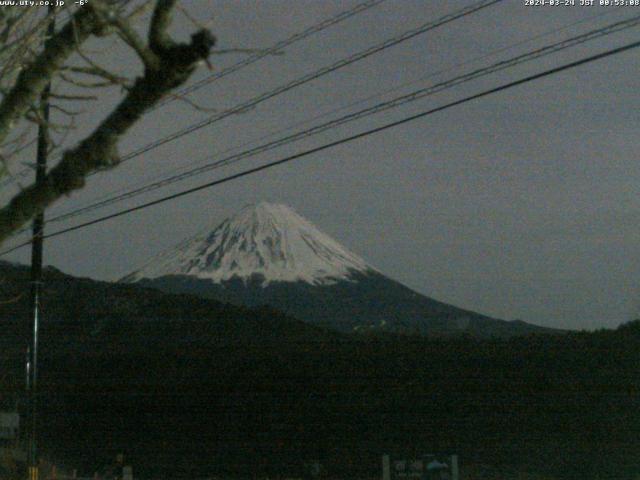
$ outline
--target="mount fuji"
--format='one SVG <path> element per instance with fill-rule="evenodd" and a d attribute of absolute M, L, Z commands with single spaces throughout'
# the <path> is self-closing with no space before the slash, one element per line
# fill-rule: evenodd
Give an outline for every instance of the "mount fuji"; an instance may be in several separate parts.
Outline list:
<path fill-rule="evenodd" d="M 169 275 L 183 275 L 219 284 L 235 279 L 246 281 L 258 281 L 263 288 L 274 282 L 303 282 L 313 285 L 326 285 L 349 279 L 354 273 L 375 272 L 364 260 L 346 249 L 287 206 L 263 202 L 256 205 L 249 205 L 209 233 L 191 238 L 162 258 L 155 258 L 140 270 L 126 277 L 125 281 L 138 281 L 144 279 L 153 279 Z"/>
<path fill-rule="evenodd" d="M 499 320 L 443 303 L 420 294 L 389 278 L 320 230 L 288 206 L 263 202 L 247 206 L 212 230 L 184 241 L 171 251 L 154 258 L 140 269 L 124 277 L 120 282 L 133 283 L 171 293 L 188 293 L 245 306 L 269 305 L 303 321 L 344 332 L 388 332 L 439 336 L 463 333 L 485 337 L 505 337 L 549 330 L 523 322 Z"/>

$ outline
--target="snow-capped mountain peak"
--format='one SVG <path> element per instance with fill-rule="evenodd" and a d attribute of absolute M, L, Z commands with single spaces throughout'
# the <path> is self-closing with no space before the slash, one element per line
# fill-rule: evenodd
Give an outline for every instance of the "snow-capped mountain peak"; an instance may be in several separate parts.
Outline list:
<path fill-rule="evenodd" d="M 218 283 L 235 278 L 246 280 L 256 275 L 263 277 L 263 286 L 273 282 L 287 282 L 302 281 L 313 285 L 330 284 L 340 280 L 349 280 L 353 273 L 375 271 L 365 261 L 322 232 L 288 206 L 263 202 L 246 206 L 235 215 L 225 220 L 211 232 L 196 236 L 182 244 L 172 251 L 154 259 L 141 269 L 124 278 L 124 281 L 134 282 L 144 278 L 151 279 L 169 275 L 186 275 L 201 279 L 208 279 Z"/>

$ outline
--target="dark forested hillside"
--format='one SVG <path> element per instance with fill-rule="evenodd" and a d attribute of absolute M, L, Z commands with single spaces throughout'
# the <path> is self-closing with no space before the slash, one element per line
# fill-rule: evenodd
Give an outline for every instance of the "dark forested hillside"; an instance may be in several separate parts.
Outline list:
<path fill-rule="evenodd" d="M 457 452 L 463 465 L 483 465 L 496 471 L 531 471 L 562 479 L 633 479 L 640 471 L 640 371 L 640 323 L 631 323 L 615 331 L 493 340 L 466 338 L 431 340 L 407 336 L 346 337 L 310 327 L 268 310 L 246 310 L 188 296 L 170 296 L 136 287 L 77 280 L 50 269 L 41 342 L 41 439 L 43 453 L 58 462 L 89 474 L 111 460 L 117 452 L 125 452 L 140 477 L 238 475 L 299 475 L 305 460 L 321 459 L 330 474 L 368 478 L 379 474 L 379 455 L 385 452 Z M 22 371 L 19 332 L 26 305 L 21 300 L 2 306 L 0 345 L 3 396 L 9 397 L 21 389 Z M 1 291 L 7 298 L 19 292 L 23 270 L 12 268 Z"/>
<path fill-rule="evenodd" d="M 493 318 L 447 304 L 422 295 L 395 281 L 376 272 L 356 273 L 351 276 L 351 281 L 342 281 L 325 285 L 314 285 L 304 282 L 272 282 L 266 286 L 262 284 L 263 277 L 257 275 L 248 280 L 236 278 L 219 283 L 182 275 L 170 275 L 154 279 L 139 280 L 140 285 L 157 289 L 169 293 L 186 293 L 244 306 L 268 305 L 308 323 L 348 333 L 353 332 L 374 331 L 436 337 L 466 334 L 484 338 L 517 336 L 531 334 L 563 334 L 562 330 L 542 327 L 521 321 L 506 321 Z"/>

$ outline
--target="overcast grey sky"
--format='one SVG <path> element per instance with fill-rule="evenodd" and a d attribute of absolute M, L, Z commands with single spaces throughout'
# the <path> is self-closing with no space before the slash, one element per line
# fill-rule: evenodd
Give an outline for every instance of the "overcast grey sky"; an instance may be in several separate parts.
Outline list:
<path fill-rule="evenodd" d="M 206 227 L 212 227 L 247 203 L 264 200 L 288 204 L 329 234 L 393 278 L 436 299 L 504 319 L 521 319 L 543 325 L 580 329 L 614 326 L 640 315 L 640 195 L 640 165 L 637 160 L 640 101 L 640 51 L 636 50 L 456 107 L 421 120 L 252 176 L 46 242 L 45 261 L 71 274 L 113 280 L 140 266 L 151 256 Z M 260 137 L 395 86 L 406 92 L 640 12 L 640 7 L 527 7 L 522 0 L 506 1 L 409 41 L 266 102 L 251 111 L 220 122 L 91 179 L 84 191 L 58 203 L 47 215 L 83 205 L 110 192 L 141 185 L 148 179 L 247 142 L 257 144 Z M 221 110 L 410 28 L 474 2 L 467 0 L 388 0 L 382 4 L 287 49 L 284 55 L 267 58 L 196 92 L 191 98 L 201 104 Z M 221 47 L 265 47 L 360 2 L 356 1 L 302 0 L 195 0 L 182 2 L 194 18 L 208 22 Z M 514 79 L 640 38 L 640 27 L 491 76 L 313 138 L 100 211 L 106 213 L 209 180 L 421 111 Z M 150 113 L 121 146 L 124 153 L 209 115 L 177 102 Z M 600 13 L 602 16 L 461 67 L 455 65 Z M 110 48 L 101 56 L 117 69 L 132 65 L 135 60 L 120 48 Z M 115 92 L 92 108 L 79 134 L 91 128 L 116 97 Z M 238 61 L 240 55 L 212 56 L 215 70 Z M 178 36 L 190 32 L 194 27 L 178 15 L 174 27 Z M 27 261 L 28 249 L 12 254 L 11 260 Z M 428 80 L 419 79 L 442 70 L 448 70 Z M 193 80 L 210 74 L 202 69 Z"/>

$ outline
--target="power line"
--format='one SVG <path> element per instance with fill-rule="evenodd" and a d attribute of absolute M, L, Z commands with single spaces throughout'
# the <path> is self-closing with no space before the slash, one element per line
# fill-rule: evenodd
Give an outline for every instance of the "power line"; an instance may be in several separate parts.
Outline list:
<path fill-rule="evenodd" d="M 312 35 L 365 11 L 385 1 L 386 0 L 369 0 L 322 21 L 304 30 L 276 43 L 267 49 L 261 50 L 242 60 L 180 90 L 171 96 L 157 104 L 152 110 L 159 108 L 173 101 L 178 97 L 189 94 L 226 76 L 250 65 L 268 56 L 280 53 L 285 48 Z"/>
<path fill-rule="evenodd" d="M 267 100 L 305 84 L 392 47 L 402 43 L 436 28 L 472 14 L 504 0 L 482 0 L 473 4 L 443 16 L 434 21 L 428 22 L 418 27 L 406 31 L 400 34 L 336 62 L 284 84 L 273 90 L 264 93 L 242 103 L 189 126 L 183 129 L 163 137 L 125 155 L 120 160 L 121 164 L 161 146 L 219 121 L 230 116 L 247 111 Z"/>
<path fill-rule="evenodd" d="M 382 3 L 387 0 L 368 0 L 324 20 L 304 30 L 278 42 L 264 50 L 261 50 L 230 66 L 223 69 L 173 94 L 156 105 L 150 111 L 155 110 L 175 100 L 181 96 L 188 94 L 259 61 L 264 58 L 271 55 L 277 54 L 287 47 L 293 44 L 363 12 Z M 32 169 L 26 168 L 8 178 L 0 183 L 0 187 L 4 187 L 15 181 L 20 177 L 25 177 Z M 66 11 L 67 16 L 63 21 L 69 20 L 73 15 L 70 11 Z"/>
<path fill-rule="evenodd" d="M 226 118 L 252 109 L 259 104 L 265 101 L 333 72 L 420 35 L 461 18 L 465 17 L 500 2 L 505 0 L 482 0 L 443 16 L 436 20 L 425 23 L 418 27 L 411 29 L 364 50 L 353 54 L 329 65 L 284 84 L 273 90 L 265 92 L 244 102 L 173 133 L 160 138 L 121 157 L 120 164 L 124 163 L 141 155 Z M 100 172 L 99 170 L 88 175 L 90 176 Z"/>
<path fill-rule="evenodd" d="M 44 238 L 52 238 L 58 236 L 156 205 L 225 183 L 302 158 L 355 140 L 379 133 L 457 106 L 549 76 L 640 47 L 640 40 L 597 54 L 593 55 L 516 80 L 463 98 L 375 128 L 371 129 L 310 149 L 223 178 L 139 205 L 45 235 Z M 30 240 L 0 253 L 3 256 L 22 247 L 30 244 L 33 240 Z"/>
<path fill-rule="evenodd" d="M 256 155 L 293 142 L 384 111 L 401 106 L 493 73 L 561 51 L 598 38 L 638 26 L 640 22 L 640 14 L 559 42 L 554 43 L 491 65 L 471 71 L 448 80 L 412 92 L 324 123 L 315 126 L 278 139 L 179 174 L 174 175 L 132 190 L 59 215 L 50 219 L 49 223 L 65 220 L 163 187 L 177 182 Z"/>
<path fill-rule="evenodd" d="M 485 54 L 458 63 L 454 65 L 429 74 L 417 79 L 384 90 L 339 107 L 324 112 L 299 123 L 294 124 L 262 136 L 254 140 L 241 143 L 216 153 L 220 155 L 248 146 L 253 143 L 273 137 L 284 132 L 290 131 L 299 126 L 306 125 L 316 120 L 364 103 L 375 98 L 381 97 L 389 93 L 396 92 L 409 85 L 424 81 L 463 66 L 488 58 L 497 54 L 565 30 L 577 25 L 610 15 L 623 7 L 618 7 L 611 10 L 581 19 L 554 29 L 546 31 L 509 45 L 495 49 Z M 203 165 L 202 164 L 213 157 L 209 157 L 198 161 L 190 162 L 183 166 L 156 175 L 149 179 L 154 183 L 126 192 L 132 186 L 126 186 L 93 199 L 89 205 L 75 209 L 71 209 L 53 218 L 48 222 L 63 220 L 76 213 L 81 214 L 87 209 L 100 206 L 113 203 L 133 196 L 140 190 L 151 191 L 156 184 L 165 180 L 168 181 L 183 174 L 189 177 L 191 173 L 197 174 L 212 170 L 219 166 L 226 166 L 230 157 Z M 188 170 L 181 172 L 185 167 L 200 165 L 197 169 Z M 236 155 L 245 155 L 254 150 L 240 152 Z M 124 192 L 124 194 L 117 197 L 109 197 Z M 169 178 L 164 175 L 171 175 Z M 202 168 L 203 172 L 198 171 Z M 175 181 L 183 180 L 180 178 Z"/>
<path fill-rule="evenodd" d="M 348 65 L 386 49 L 408 40 L 416 36 L 500 2 L 503 0 L 483 0 L 443 16 L 437 20 L 426 23 L 416 28 L 406 31 L 398 36 L 386 40 L 363 51 L 359 52 L 314 72 L 310 73 L 279 87 L 272 91 L 264 93 L 246 102 L 219 113 L 205 120 L 192 125 L 184 129 L 159 139 L 121 157 L 120 163 L 123 163 L 160 146 L 212 124 L 229 116 L 247 110 L 268 99 Z M 64 214 L 50 220 L 55 221 L 60 220 Z M 90 176 L 100 172 L 95 170 Z"/>

